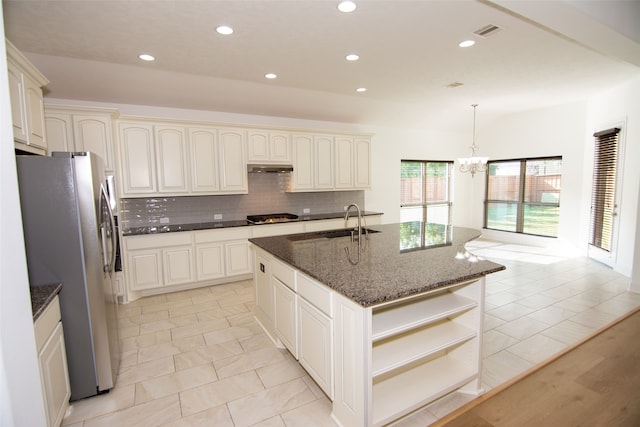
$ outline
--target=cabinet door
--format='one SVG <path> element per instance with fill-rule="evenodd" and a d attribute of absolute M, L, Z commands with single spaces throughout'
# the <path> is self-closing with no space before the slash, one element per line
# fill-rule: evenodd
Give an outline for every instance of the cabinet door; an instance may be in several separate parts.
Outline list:
<path fill-rule="evenodd" d="M 312 135 L 302 134 L 294 134 L 292 140 L 293 164 L 293 170 L 290 190 L 309 190 L 313 189 L 313 139 Z"/>
<path fill-rule="evenodd" d="M 178 247 L 171 247 L 163 250 L 164 281 L 164 285 L 173 285 L 191 282 L 193 282 L 195 277 L 194 271 L 193 252 L 192 246 L 182 246 Z"/>
<path fill-rule="evenodd" d="M 160 250 L 154 249 L 129 251 L 127 266 L 129 270 L 129 282 L 132 290 L 141 290 L 161 287 L 163 285 L 162 270 L 162 254 Z"/>
<path fill-rule="evenodd" d="M 332 363 L 333 347 L 333 332 L 331 319 L 310 304 L 303 298 L 298 298 L 299 328 L 298 355 L 300 363 L 307 371 L 325 393 L 333 400 L 333 367 Z"/>
<path fill-rule="evenodd" d="M 185 129 L 180 127 L 155 126 L 155 139 L 157 163 L 158 189 L 160 192 L 173 193 L 185 193 L 189 191 L 188 183 L 187 144 L 186 140 Z"/>
<path fill-rule="evenodd" d="M 23 76 L 25 95 L 25 101 L 28 136 L 28 144 L 43 149 L 47 149 L 44 115 L 44 106 L 42 90 L 38 84 L 26 75 Z"/>
<path fill-rule="evenodd" d="M 126 124 L 122 123 L 120 127 L 120 134 L 121 178 L 123 189 L 123 196 L 153 193 L 157 192 L 156 177 L 155 154 L 153 135 L 153 130 L 151 125 L 138 124 Z"/>
<path fill-rule="evenodd" d="M 269 146 L 269 137 L 268 132 L 260 131 L 249 131 L 247 134 L 247 158 L 249 162 L 266 162 L 270 161 Z"/>
<path fill-rule="evenodd" d="M 47 137 L 48 152 L 50 153 L 58 151 L 76 151 L 74 144 L 72 119 L 70 114 L 64 114 L 52 113 L 46 115 L 45 122 Z"/>
<path fill-rule="evenodd" d="M 196 252 L 197 256 L 196 260 L 197 276 L 197 281 L 215 279 L 224 277 L 225 273 L 224 256 L 224 245 L 221 243 L 209 243 L 196 246 Z"/>
<path fill-rule="evenodd" d="M 354 171 L 353 175 L 354 179 L 354 187 L 361 189 L 371 187 L 370 162 L 371 162 L 371 142 L 370 138 L 354 138 Z"/>
<path fill-rule="evenodd" d="M 23 73 L 15 66 L 10 62 L 8 62 L 9 95 L 10 95 L 14 140 L 24 143 L 28 143 L 28 135 L 25 100 L 25 90 L 23 78 Z"/>
<path fill-rule="evenodd" d="M 290 164 L 292 160 L 291 153 L 291 149 L 290 134 L 287 132 L 269 132 L 269 138 L 270 160 L 276 163 Z"/>
<path fill-rule="evenodd" d="M 67 362 L 62 323 L 59 322 L 39 354 L 39 359 L 41 379 L 45 403 L 45 409 L 49 426 L 60 426 L 65 413 L 71 393 L 70 388 Z"/>
<path fill-rule="evenodd" d="M 314 189 L 332 189 L 334 186 L 333 151 L 333 137 L 325 136 L 314 136 Z"/>
<path fill-rule="evenodd" d="M 225 242 L 225 270 L 227 276 L 231 276 L 243 274 L 249 274 L 252 272 L 251 265 L 251 256 L 248 241 L 244 240 Z"/>
<path fill-rule="evenodd" d="M 298 357 L 297 338 L 298 334 L 297 327 L 297 297 L 294 292 L 276 278 L 272 276 L 272 282 L 274 290 L 274 325 L 276 333 L 283 343 L 297 360 Z"/>
<path fill-rule="evenodd" d="M 245 144 L 244 131 L 237 129 L 219 129 L 219 155 L 221 172 L 220 189 L 222 191 L 237 194 L 245 194 L 248 192 L 247 179 L 247 173 L 245 155 Z"/>
<path fill-rule="evenodd" d="M 266 318 L 265 327 L 269 325 L 273 324 L 273 288 L 270 282 L 271 272 L 271 264 L 267 259 L 258 252 L 256 255 L 255 278 L 256 294 L 256 309 L 261 313 L 257 316 L 261 318 L 260 314 Z"/>
<path fill-rule="evenodd" d="M 113 152 L 112 121 L 110 116 L 86 115 L 79 115 L 73 114 L 73 132 L 76 151 L 85 151 L 94 153 L 102 159 L 104 163 L 106 171 L 115 171 L 115 166 L 113 156 Z"/>
<path fill-rule="evenodd" d="M 211 193 L 219 190 L 219 174 L 217 138 L 217 130 L 214 128 L 193 128 L 189 130 L 189 137 L 191 156 L 191 189 L 192 193 Z"/>
<path fill-rule="evenodd" d="M 349 189 L 353 188 L 353 137 L 338 136 L 335 140 L 335 187 L 343 189 Z"/>

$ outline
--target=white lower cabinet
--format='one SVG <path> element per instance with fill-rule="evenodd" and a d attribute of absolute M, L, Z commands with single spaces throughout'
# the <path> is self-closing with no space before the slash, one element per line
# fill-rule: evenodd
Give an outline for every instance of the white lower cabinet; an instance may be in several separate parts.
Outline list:
<path fill-rule="evenodd" d="M 240 240 L 236 241 L 224 242 L 225 252 L 225 272 L 226 276 L 233 276 L 245 274 L 249 274 L 252 272 L 251 263 L 251 258 L 248 240 Z"/>
<path fill-rule="evenodd" d="M 41 382 L 44 395 L 46 417 L 48 427 L 60 426 L 66 411 L 71 393 L 70 388 L 63 329 L 58 295 L 43 312 L 34 323 L 39 362 Z"/>
<path fill-rule="evenodd" d="M 194 267 L 193 245 L 188 246 L 179 246 L 163 249 L 163 258 L 165 285 L 174 285 L 192 282 L 195 280 Z"/>
<path fill-rule="evenodd" d="M 204 243 L 206 244 L 201 244 L 196 247 L 197 280 L 204 280 L 223 278 L 225 274 L 224 261 L 224 243 Z"/>
<path fill-rule="evenodd" d="M 225 282 L 229 279 L 250 277 L 252 270 L 252 260 L 248 242 L 249 234 L 247 227 L 235 229 L 208 230 L 134 236 L 125 236 L 123 247 L 126 263 L 124 268 L 127 273 L 127 301 L 148 295 Z"/>
<path fill-rule="evenodd" d="M 127 269 L 129 272 L 129 285 L 131 289 L 135 291 L 157 288 L 163 286 L 162 269 L 162 254 L 161 250 L 155 249 L 137 249 L 135 250 L 130 250 L 127 257 L 128 261 Z"/>

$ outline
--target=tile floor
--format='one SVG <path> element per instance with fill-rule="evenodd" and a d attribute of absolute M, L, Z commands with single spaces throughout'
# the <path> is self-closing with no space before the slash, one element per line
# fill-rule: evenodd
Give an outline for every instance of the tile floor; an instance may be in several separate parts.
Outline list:
<path fill-rule="evenodd" d="M 75 427 L 112 426 L 333 426 L 330 402 L 288 352 L 275 347 L 257 325 L 252 316 L 254 300 L 252 282 L 245 281 L 145 298 L 120 307 L 120 330 L 122 346 L 122 361 L 116 387 L 108 394 L 74 402 L 62 424 Z M 630 280 L 587 258 L 571 258 L 549 250 L 477 240 L 468 246 L 477 255 L 507 265 L 507 270 L 487 276 L 482 379 L 485 390 L 490 389 L 517 375 L 640 305 L 640 295 L 626 292 Z M 429 425 L 474 397 L 454 392 L 396 424 L 405 427 Z"/>

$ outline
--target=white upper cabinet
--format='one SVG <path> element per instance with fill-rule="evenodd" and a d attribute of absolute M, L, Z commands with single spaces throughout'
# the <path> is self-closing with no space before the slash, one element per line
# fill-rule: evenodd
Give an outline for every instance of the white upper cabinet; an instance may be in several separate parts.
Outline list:
<path fill-rule="evenodd" d="M 331 135 L 307 133 L 293 133 L 292 140 L 293 166 L 294 168 L 288 191 L 295 192 L 356 190 L 370 188 L 370 136 L 342 135 Z"/>
<path fill-rule="evenodd" d="M 209 127 L 190 127 L 188 122 L 139 122 L 133 120 L 119 122 L 119 150 L 123 197 L 147 197 L 152 193 L 163 195 L 193 195 L 244 194 L 248 193 L 245 147 L 245 131 L 241 129 Z"/>
<path fill-rule="evenodd" d="M 367 189 L 371 187 L 371 172 L 370 168 L 371 160 L 371 139 L 368 137 L 356 137 L 354 140 L 354 148 L 353 152 L 354 156 L 353 163 L 353 171 L 354 187 L 358 189 Z"/>
<path fill-rule="evenodd" d="M 42 87 L 49 83 L 47 79 L 8 41 L 6 41 L 8 79 L 15 147 L 19 149 L 37 154 L 46 154 L 47 144 L 45 132 L 44 107 Z"/>
<path fill-rule="evenodd" d="M 342 189 L 349 189 L 353 188 L 353 165 L 353 148 L 354 142 L 352 137 L 344 136 L 339 136 L 335 138 L 335 187 Z"/>
<path fill-rule="evenodd" d="M 189 134 L 191 161 L 191 191 L 194 193 L 213 193 L 219 191 L 219 179 L 220 169 L 218 159 L 217 128 L 189 128 Z"/>
<path fill-rule="evenodd" d="M 188 170 L 188 150 L 185 129 L 181 127 L 165 126 L 154 126 L 156 151 L 156 161 L 158 173 L 158 189 L 160 192 L 175 193 L 187 193 L 189 189 L 188 181 L 189 177 Z"/>
<path fill-rule="evenodd" d="M 293 155 L 293 164 L 294 166 L 291 181 L 290 191 L 310 191 L 314 189 L 313 166 L 314 151 L 313 150 L 313 136 L 310 134 L 294 134 L 292 139 L 293 141 L 292 147 Z"/>
<path fill-rule="evenodd" d="M 218 132 L 219 138 L 219 159 L 221 171 L 220 191 L 237 194 L 244 194 L 248 193 L 247 174 L 245 150 L 245 139 L 243 129 L 224 128 L 220 128 Z"/>
<path fill-rule="evenodd" d="M 291 137 L 290 132 L 274 131 L 251 130 L 247 132 L 247 142 L 248 146 L 247 153 L 247 161 L 250 163 L 257 163 L 290 164 L 292 160 L 291 147 Z"/>
<path fill-rule="evenodd" d="M 72 118 L 73 124 L 73 132 L 75 147 L 75 151 L 92 152 L 102 158 L 106 171 L 115 171 L 115 166 L 113 152 L 113 123 L 111 114 L 98 114 L 94 115 L 84 114 L 73 114 Z"/>
<path fill-rule="evenodd" d="M 315 135 L 314 140 L 314 189 L 333 189 L 334 185 L 334 163 L 333 159 L 334 145 L 333 137 L 321 135 Z"/>
<path fill-rule="evenodd" d="M 45 109 L 46 136 L 49 154 L 58 151 L 91 152 L 95 154 L 103 160 L 106 171 L 111 172 L 115 171 L 115 166 L 113 146 L 113 120 L 117 115 L 116 110 L 91 108 L 85 109 L 77 107 L 54 106 L 48 105 Z"/>
<path fill-rule="evenodd" d="M 122 187 L 122 193 L 123 197 L 144 195 L 144 197 L 157 192 L 156 173 L 156 161 L 153 126 L 148 124 L 121 122 L 119 125 L 119 139 L 120 165 L 121 169 L 120 180 Z"/>

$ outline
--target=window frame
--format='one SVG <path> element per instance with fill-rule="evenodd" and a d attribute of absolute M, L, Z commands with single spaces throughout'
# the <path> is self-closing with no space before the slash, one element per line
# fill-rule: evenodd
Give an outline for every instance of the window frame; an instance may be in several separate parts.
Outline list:
<path fill-rule="evenodd" d="M 422 203 L 402 203 L 402 186 L 400 197 L 400 209 L 401 217 L 403 208 L 422 207 L 422 213 L 423 223 L 427 218 L 429 207 L 442 206 L 446 206 L 448 211 L 447 220 L 447 226 L 452 224 L 453 190 L 454 160 L 427 160 L 405 159 L 401 159 L 401 174 L 400 178 L 402 181 L 402 163 L 420 163 L 422 166 L 421 174 L 422 188 Z M 446 200 L 432 201 L 428 201 L 426 196 L 428 187 L 427 182 L 428 175 L 426 172 L 429 164 L 447 164 L 447 179 Z"/>
<path fill-rule="evenodd" d="M 524 158 L 493 160 L 488 161 L 485 175 L 486 179 L 485 184 L 484 213 L 483 228 L 489 230 L 493 230 L 497 231 L 552 238 L 557 238 L 557 236 L 524 232 L 525 218 L 525 211 L 527 206 L 550 206 L 560 208 L 560 196 L 557 203 L 547 202 L 533 202 L 525 200 L 526 194 L 526 190 L 527 162 L 550 160 L 559 160 L 562 162 L 563 158 L 560 154 L 555 156 L 548 156 Z M 490 168 L 491 164 L 500 163 L 509 163 L 520 162 L 519 179 L 518 200 L 489 199 L 489 186 Z M 517 205 L 515 230 L 508 230 L 488 227 L 489 209 L 490 204 Z M 558 212 L 558 225 L 561 216 Z M 559 191 L 562 192 L 562 187 Z"/>

